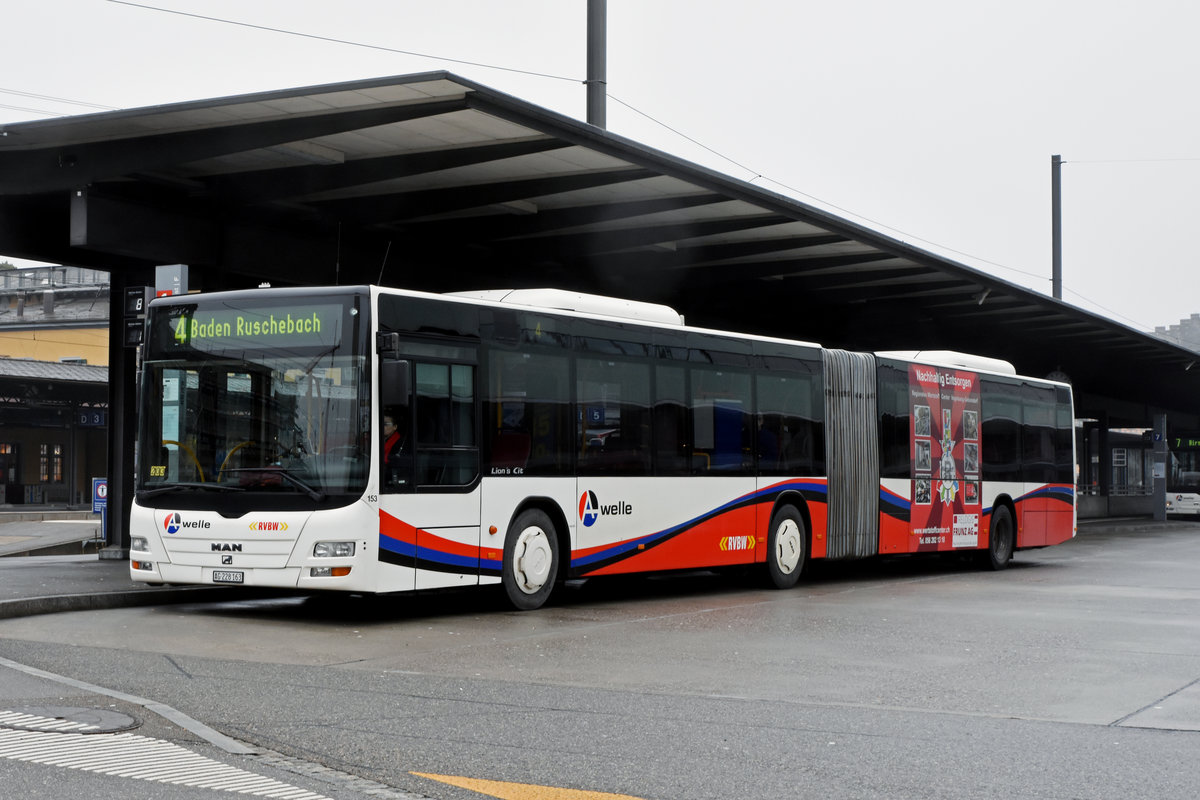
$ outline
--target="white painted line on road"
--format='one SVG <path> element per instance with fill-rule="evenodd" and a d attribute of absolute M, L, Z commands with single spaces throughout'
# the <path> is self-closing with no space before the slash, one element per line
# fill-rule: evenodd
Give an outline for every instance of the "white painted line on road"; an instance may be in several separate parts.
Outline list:
<path fill-rule="evenodd" d="M 62 719 L 53 719 L 8 710 L 0 712 L 0 727 L 12 727 L 35 728 L 41 730 L 70 731 L 84 731 L 97 730 L 100 726 L 79 722 L 75 722 Z"/>
<path fill-rule="evenodd" d="M 45 671 L 0 657 L 0 666 L 4 666 L 32 676 L 46 679 L 89 692 L 99 694 L 143 707 L 167 719 L 228 753 L 238 755 L 257 755 L 260 751 L 223 734 L 179 711 L 169 706 L 139 697 Z"/>
<path fill-rule="evenodd" d="M 324 796 L 199 755 L 173 743 L 127 733 L 89 735 L 43 730 L 0 729 L 0 758 L 17 760 L 151 782 L 211 789 L 280 800 L 330 800 Z M 39 727 L 39 720 L 22 722 L 25 727 Z M 58 722 L 50 718 L 43 718 L 46 726 Z"/>
<path fill-rule="evenodd" d="M 432 800 L 426 795 L 406 792 L 372 781 L 313 763 L 295 760 L 270 751 L 253 748 L 216 731 L 169 706 L 142 698 L 55 674 L 0 657 L 0 667 L 7 667 L 32 676 L 42 678 L 140 706 L 165 718 L 230 754 L 255 756 L 261 764 L 312 777 L 321 782 L 341 784 L 345 789 L 385 800 Z M 279 800 L 299 800 L 301 795 L 272 795 Z M 42 744 L 38 742 L 27 744 L 28 753 L 36 753 Z M 95 739 L 106 734 L 82 734 L 73 734 L 81 738 Z M 11 757 L 16 757 L 20 747 L 14 746 Z M 112 755 L 114 762 L 119 762 L 121 753 Z M 88 752 L 84 749 L 81 754 L 86 758 Z M 99 766 L 103 761 L 98 759 L 94 763 Z M 306 790 L 295 789 L 302 794 Z"/>

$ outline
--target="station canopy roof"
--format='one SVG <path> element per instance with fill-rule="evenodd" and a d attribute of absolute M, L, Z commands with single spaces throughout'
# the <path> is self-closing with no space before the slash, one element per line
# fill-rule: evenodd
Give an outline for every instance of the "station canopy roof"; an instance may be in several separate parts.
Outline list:
<path fill-rule="evenodd" d="M 444 72 L 438 72 L 311 87 L 0 126 L 0 254 L 143 274 L 155 264 L 187 263 L 193 288 L 213 289 L 257 285 L 377 283 L 434 291 L 549 286 L 664 303 L 684 312 L 689 323 L 808 340 L 828 346 L 867 350 L 953 349 L 1006 359 L 1026 374 L 1066 373 L 1080 391 L 1117 400 L 1141 420 L 1149 402 L 1194 413 L 1200 378 L 1193 352 L 798 202 Z"/>

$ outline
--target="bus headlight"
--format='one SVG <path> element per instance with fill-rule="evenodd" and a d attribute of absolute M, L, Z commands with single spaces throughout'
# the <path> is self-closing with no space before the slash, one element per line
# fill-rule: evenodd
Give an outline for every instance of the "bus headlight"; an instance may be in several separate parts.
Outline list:
<path fill-rule="evenodd" d="M 355 553 L 355 542 L 319 542 L 314 546 L 313 556 L 316 558 L 346 558 L 353 557 Z"/>
<path fill-rule="evenodd" d="M 129 543 L 132 551 L 149 552 L 150 548 L 149 547 L 148 539 L 144 537 L 132 537 Z"/>

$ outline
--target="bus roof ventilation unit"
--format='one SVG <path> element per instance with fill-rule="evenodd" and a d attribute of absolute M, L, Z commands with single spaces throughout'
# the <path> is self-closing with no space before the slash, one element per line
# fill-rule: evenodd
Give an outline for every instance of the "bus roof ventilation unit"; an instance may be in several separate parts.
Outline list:
<path fill-rule="evenodd" d="M 680 326 L 684 324 L 684 316 L 666 305 L 576 292 L 565 290 L 544 288 L 540 289 L 505 289 L 453 292 L 448 295 L 497 303 L 572 311 L 670 325 Z"/>
<path fill-rule="evenodd" d="M 922 351 L 893 351 L 877 352 L 875 356 L 917 362 L 931 365 L 956 367 L 979 372 L 1013 375 L 1017 374 L 1015 368 L 1011 363 L 998 359 L 946 350 L 926 350 Z"/>

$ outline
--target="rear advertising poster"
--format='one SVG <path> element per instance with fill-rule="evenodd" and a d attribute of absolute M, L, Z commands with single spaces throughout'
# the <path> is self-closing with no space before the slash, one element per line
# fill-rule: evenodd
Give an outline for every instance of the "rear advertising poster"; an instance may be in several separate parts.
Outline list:
<path fill-rule="evenodd" d="M 978 376 L 972 372 L 951 368 L 915 365 L 909 366 L 909 374 L 913 477 L 911 515 L 912 534 L 918 538 L 917 550 L 978 547 L 981 514 L 980 467 L 980 394 Z"/>

